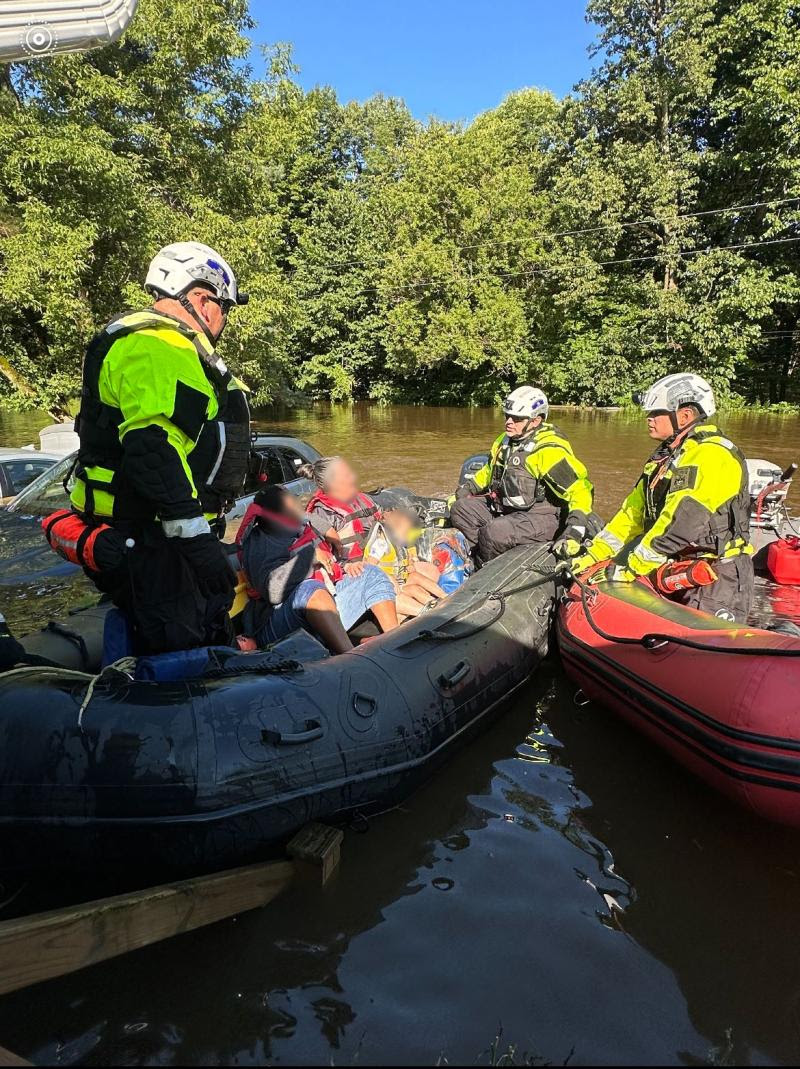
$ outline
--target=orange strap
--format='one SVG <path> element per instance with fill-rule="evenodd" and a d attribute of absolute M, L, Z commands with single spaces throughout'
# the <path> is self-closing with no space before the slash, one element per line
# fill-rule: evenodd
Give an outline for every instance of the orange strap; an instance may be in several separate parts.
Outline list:
<path fill-rule="evenodd" d="M 79 515 L 72 510 L 61 509 L 42 520 L 42 526 L 48 543 L 60 556 L 69 562 L 96 572 L 99 571 L 95 560 L 94 551 L 97 540 L 102 533 L 111 529 L 108 524 L 89 524 Z"/>

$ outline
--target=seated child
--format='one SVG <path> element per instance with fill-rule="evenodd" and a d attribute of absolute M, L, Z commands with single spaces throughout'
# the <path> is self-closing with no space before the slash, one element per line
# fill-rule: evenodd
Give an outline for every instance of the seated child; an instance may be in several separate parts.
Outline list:
<path fill-rule="evenodd" d="M 418 616 L 431 602 L 444 596 L 444 592 L 439 584 L 439 572 L 434 564 L 410 557 L 407 551 L 412 539 L 412 533 L 418 519 L 400 508 L 385 512 L 373 530 L 366 546 L 367 561 L 380 564 L 392 577 L 397 593 L 397 613 L 404 619 Z"/>
<path fill-rule="evenodd" d="M 278 641 L 299 627 L 306 627 L 317 634 L 334 654 L 353 649 L 346 632 L 368 613 L 372 614 L 382 631 L 389 631 L 398 624 L 394 590 L 388 577 L 377 567 L 364 565 L 354 574 L 346 575 L 334 559 L 329 548 L 308 523 L 296 498 L 281 487 L 270 485 L 259 491 L 244 518 L 237 539 L 240 546 L 240 560 L 248 580 L 251 596 L 244 618 L 245 629 L 262 647 Z"/>

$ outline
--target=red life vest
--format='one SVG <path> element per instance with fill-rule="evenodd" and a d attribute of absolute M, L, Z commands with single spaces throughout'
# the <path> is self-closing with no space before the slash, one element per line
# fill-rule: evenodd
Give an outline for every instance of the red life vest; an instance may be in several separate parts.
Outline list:
<path fill-rule="evenodd" d="M 260 592 L 251 585 L 243 565 L 243 545 L 253 525 L 260 520 L 284 529 L 289 533 L 297 532 L 296 522 L 293 518 L 272 512 L 253 502 L 248 506 L 236 536 L 237 552 L 240 567 L 248 584 L 247 594 L 255 600 L 261 597 Z M 310 523 L 305 523 L 289 547 L 290 555 L 313 543 L 329 562 L 327 567 L 319 563 L 315 568 L 311 577 L 325 584 L 327 579 L 335 584 L 343 578 L 345 573 L 336 561 L 330 546 L 314 529 Z"/>
<path fill-rule="evenodd" d="M 375 502 L 367 495 L 359 492 L 351 502 L 345 503 L 318 490 L 310 499 L 306 508 L 306 513 L 312 513 L 316 505 L 320 504 L 332 511 L 344 521 L 337 531 L 339 539 L 348 559 L 360 559 L 370 530 L 374 523 L 382 518 L 381 510 Z"/>

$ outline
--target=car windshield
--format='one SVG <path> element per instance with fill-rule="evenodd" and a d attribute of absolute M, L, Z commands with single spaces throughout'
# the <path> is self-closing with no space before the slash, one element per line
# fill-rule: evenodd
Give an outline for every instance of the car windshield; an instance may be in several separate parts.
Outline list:
<path fill-rule="evenodd" d="M 68 495 L 63 485 L 65 477 L 69 474 L 74 465 L 76 455 L 74 452 L 60 461 L 29 484 L 8 507 L 8 511 L 42 517 L 61 507 L 68 507 L 69 503 Z M 72 485 L 71 477 L 68 486 Z"/>
<path fill-rule="evenodd" d="M 53 467 L 54 459 L 33 458 L 29 459 L 20 459 L 8 460 L 3 462 L 13 494 L 18 494 L 44 472 Z"/>

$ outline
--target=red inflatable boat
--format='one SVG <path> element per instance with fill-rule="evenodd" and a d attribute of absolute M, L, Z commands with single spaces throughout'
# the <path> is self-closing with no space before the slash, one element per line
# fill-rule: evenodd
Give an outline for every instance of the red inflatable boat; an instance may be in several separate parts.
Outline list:
<path fill-rule="evenodd" d="M 610 707 L 710 785 L 769 820 L 800 827 L 800 639 L 754 628 L 740 627 L 663 599 L 644 581 L 589 586 L 574 584 L 560 607 L 557 626 L 560 649 L 566 670 L 587 697 Z"/>

